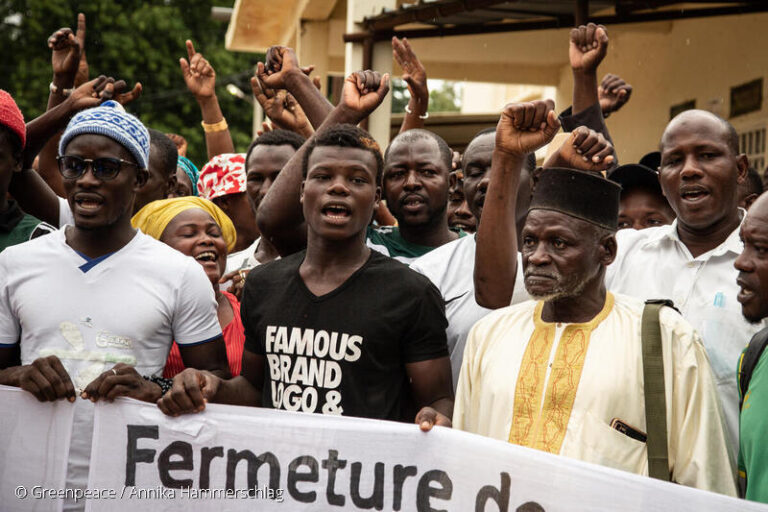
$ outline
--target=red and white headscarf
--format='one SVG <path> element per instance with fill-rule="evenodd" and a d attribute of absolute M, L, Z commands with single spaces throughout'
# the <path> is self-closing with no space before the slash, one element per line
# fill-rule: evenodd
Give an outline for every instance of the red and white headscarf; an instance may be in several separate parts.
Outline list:
<path fill-rule="evenodd" d="M 199 196 L 209 200 L 229 194 L 241 193 L 246 191 L 245 154 L 226 153 L 215 156 L 201 170 L 197 183 Z"/>

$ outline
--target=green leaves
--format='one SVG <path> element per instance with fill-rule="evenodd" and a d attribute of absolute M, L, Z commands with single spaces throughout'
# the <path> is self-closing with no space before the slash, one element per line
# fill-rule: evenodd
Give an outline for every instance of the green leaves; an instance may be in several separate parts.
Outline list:
<path fill-rule="evenodd" d="M 184 41 L 191 38 L 217 71 L 217 94 L 238 151 L 244 151 L 251 140 L 252 110 L 249 104 L 228 94 L 225 89 L 227 83 L 233 83 L 245 91 L 250 91 L 249 80 L 256 62 L 264 56 L 256 54 L 232 53 L 223 48 L 227 23 L 211 20 L 211 8 L 214 3 L 231 6 L 234 2 L 213 2 L 209 0 L 92 0 L 88 2 L 73 0 L 0 0 L 0 43 L 4 49 L 4 58 L 0 66 L 0 88 L 7 90 L 14 96 L 28 121 L 45 111 L 51 77 L 51 53 L 46 44 L 47 38 L 60 27 L 76 28 L 77 12 L 86 14 L 86 53 L 92 77 L 102 74 L 125 80 L 132 87 L 137 81 L 142 83 L 144 90 L 142 97 L 128 106 L 128 110 L 139 116 L 146 125 L 165 132 L 177 133 L 185 137 L 189 144 L 188 156 L 200 167 L 207 161 L 199 107 L 192 96 L 187 92 L 178 63 L 179 58 L 186 55 Z"/>

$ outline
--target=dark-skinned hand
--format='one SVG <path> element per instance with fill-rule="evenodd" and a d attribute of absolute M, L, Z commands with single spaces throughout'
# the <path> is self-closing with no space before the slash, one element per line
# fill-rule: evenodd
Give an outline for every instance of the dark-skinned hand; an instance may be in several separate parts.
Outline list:
<path fill-rule="evenodd" d="M 188 368 L 174 377 L 172 389 L 157 401 L 157 405 L 164 414 L 171 416 L 176 416 L 190 413 L 201 412 L 210 398 L 214 397 L 218 391 L 222 379 L 209 372 Z"/>
<path fill-rule="evenodd" d="M 186 156 L 188 144 L 186 140 L 183 136 L 177 134 L 169 133 L 164 134 L 175 144 L 179 156 Z"/>
<path fill-rule="evenodd" d="M 598 88 L 598 95 L 599 101 L 604 117 L 608 117 L 610 114 L 619 110 L 629 101 L 633 89 L 631 85 L 625 82 L 622 78 L 617 75 L 611 74 L 606 74 Z"/>
<path fill-rule="evenodd" d="M 257 136 L 260 136 L 266 133 L 273 131 L 273 129 L 269 122 L 263 120 L 261 129 L 257 129 Z"/>
<path fill-rule="evenodd" d="M 53 401 L 64 398 L 72 402 L 76 401 L 75 389 L 70 377 L 57 356 L 52 355 L 34 360 L 31 365 L 23 365 L 19 377 L 19 388 L 32 393 L 40 402 Z"/>
<path fill-rule="evenodd" d="M 390 77 L 388 73 L 381 75 L 375 71 L 367 70 L 354 72 L 345 79 L 342 90 L 341 99 L 337 107 L 343 109 L 351 119 L 351 123 L 356 124 L 370 115 L 381 103 L 389 91 L 390 83 Z"/>
<path fill-rule="evenodd" d="M 512 103 L 505 105 L 496 129 L 496 140 L 495 145 L 496 149 L 518 157 L 522 157 L 536 150 L 550 142 L 560 128 L 560 123 L 554 111 L 554 102 L 550 100 L 538 100 L 533 102 L 517 103 Z"/>
<path fill-rule="evenodd" d="M 275 90 L 286 89 L 286 77 L 292 73 L 300 72 L 308 76 L 314 70 L 314 66 L 300 67 L 295 51 L 291 48 L 282 46 L 272 46 L 267 51 L 264 63 L 259 62 L 257 65 L 257 71 L 256 75 L 267 87 Z M 319 80 L 313 82 L 319 89 Z"/>
<path fill-rule="evenodd" d="M 600 133 L 583 126 L 575 129 L 557 152 L 545 163 L 545 167 L 558 166 L 580 170 L 597 172 L 605 170 L 614 162 L 613 145 Z M 555 158 L 555 162 L 550 163 Z"/>
<path fill-rule="evenodd" d="M 580 26 L 571 30 L 570 37 L 569 55 L 571 67 L 574 71 L 586 73 L 591 72 L 595 72 L 606 55 L 609 41 L 607 31 L 604 26 L 591 23 Z"/>
<path fill-rule="evenodd" d="M 232 271 L 222 276 L 219 283 L 225 283 L 231 280 L 232 284 L 228 291 L 234 295 L 239 300 L 241 301 L 243 289 L 247 275 L 252 269 L 248 268 Z M 263 127 L 268 131 L 272 131 L 267 123 L 263 123 Z"/>
<path fill-rule="evenodd" d="M 392 40 L 393 56 L 398 65 L 403 69 L 402 79 L 406 82 L 411 98 L 413 98 L 422 105 L 425 112 L 429 98 L 426 70 L 414 52 L 407 38 L 399 39 L 393 36 Z"/>
<path fill-rule="evenodd" d="M 116 398 L 123 396 L 154 403 L 161 397 L 161 389 L 159 385 L 145 379 L 136 371 L 134 367 L 123 363 L 119 363 L 111 369 L 104 372 L 91 382 L 81 393 L 82 398 L 96 402 L 100 400 L 112 401 Z"/>
<path fill-rule="evenodd" d="M 214 69 L 208 61 L 203 57 L 202 53 L 196 52 L 193 44 L 190 40 L 186 40 L 186 47 L 188 54 L 188 60 L 182 57 L 179 61 L 182 72 L 187 88 L 195 97 L 200 99 L 213 97 L 215 94 L 216 74 Z"/>
<path fill-rule="evenodd" d="M 442 426 L 450 428 L 452 427 L 451 419 L 442 414 L 433 408 L 428 406 L 422 408 L 416 415 L 414 422 L 419 425 L 421 430 L 425 432 L 429 431 L 435 426 Z"/>
<path fill-rule="evenodd" d="M 255 75 L 250 81 L 253 94 L 255 98 L 262 107 L 264 112 L 277 127 L 295 132 L 305 136 L 309 135 L 313 132 L 310 123 L 303 110 L 293 96 L 284 89 L 275 90 L 268 87 Z"/>
<path fill-rule="evenodd" d="M 48 39 L 47 43 L 52 52 L 52 66 L 54 75 L 62 77 L 73 82 L 77 73 L 85 46 L 86 23 L 84 14 L 79 12 L 76 32 L 73 33 L 72 28 L 62 28 L 53 33 Z"/>

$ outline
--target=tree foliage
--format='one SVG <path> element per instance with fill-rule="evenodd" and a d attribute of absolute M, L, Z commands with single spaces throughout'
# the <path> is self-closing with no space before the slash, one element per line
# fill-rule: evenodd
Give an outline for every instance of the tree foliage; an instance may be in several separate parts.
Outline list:
<path fill-rule="evenodd" d="M 457 90 L 456 83 L 447 81 L 437 80 L 429 80 L 430 94 L 428 112 L 460 112 L 461 102 Z M 402 113 L 410 100 L 410 96 L 406 83 L 402 80 L 396 78 L 392 80 L 391 94 L 392 92 L 392 113 Z"/>
<path fill-rule="evenodd" d="M 101 74 L 125 80 L 131 88 L 136 81 L 143 84 L 143 96 L 126 108 L 139 116 L 146 125 L 164 132 L 178 133 L 189 141 L 189 155 L 199 166 L 206 162 L 206 154 L 199 107 L 193 97 L 186 89 L 179 66 L 179 58 L 186 57 L 185 40 L 190 39 L 212 64 L 217 72 L 217 95 L 226 118 L 237 150 L 244 151 L 251 139 L 252 109 L 247 103 L 228 94 L 224 87 L 231 82 L 250 94 L 249 79 L 256 63 L 263 55 L 229 52 L 223 47 L 227 23 L 211 19 L 211 8 L 214 4 L 232 6 L 233 2 L 216 2 L 209 0 L 91 0 L 86 2 L 74 0 L 0 0 L 0 43 L 5 50 L 0 75 L 0 87 L 13 95 L 28 121 L 39 115 L 45 110 L 52 73 L 47 38 L 60 27 L 76 28 L 77 12 L 86 14 L 86 52 L 92 78 Z"/>

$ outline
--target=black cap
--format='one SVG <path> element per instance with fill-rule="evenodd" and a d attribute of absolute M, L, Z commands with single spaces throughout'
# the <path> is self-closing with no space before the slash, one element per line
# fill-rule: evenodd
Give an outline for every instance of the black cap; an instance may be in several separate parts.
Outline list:
<path fill-rule="evenodd" d="M 642 187 L 657 193 L 663 195 L 661 187 L 658 178 L 658 172 L 642 164 L 627 164 L 618 167 L 610 174 L 609 179 L 621 185 L 623 191 L 636 187 Z"/>
<path fill-rule="evenodd" d="M 559 212 L 591 223 L 601 227 L 615 231 L 618 226 L 618 217 L 620 193 L 621 187 L 617 184 L 596 173 L 562 168 L 548 168 L 543 170 L 538 177 L 533 193 L 529 210 L 541 209 Z"/>
<path fill-rule="evenodd" d="M 661 160 L 661 155 L 660 151 L 653 151 L 645 155 L 640 159 L 639 164 L 643 165 L 653 170 L 657 170 L 660 166 Z"/>

